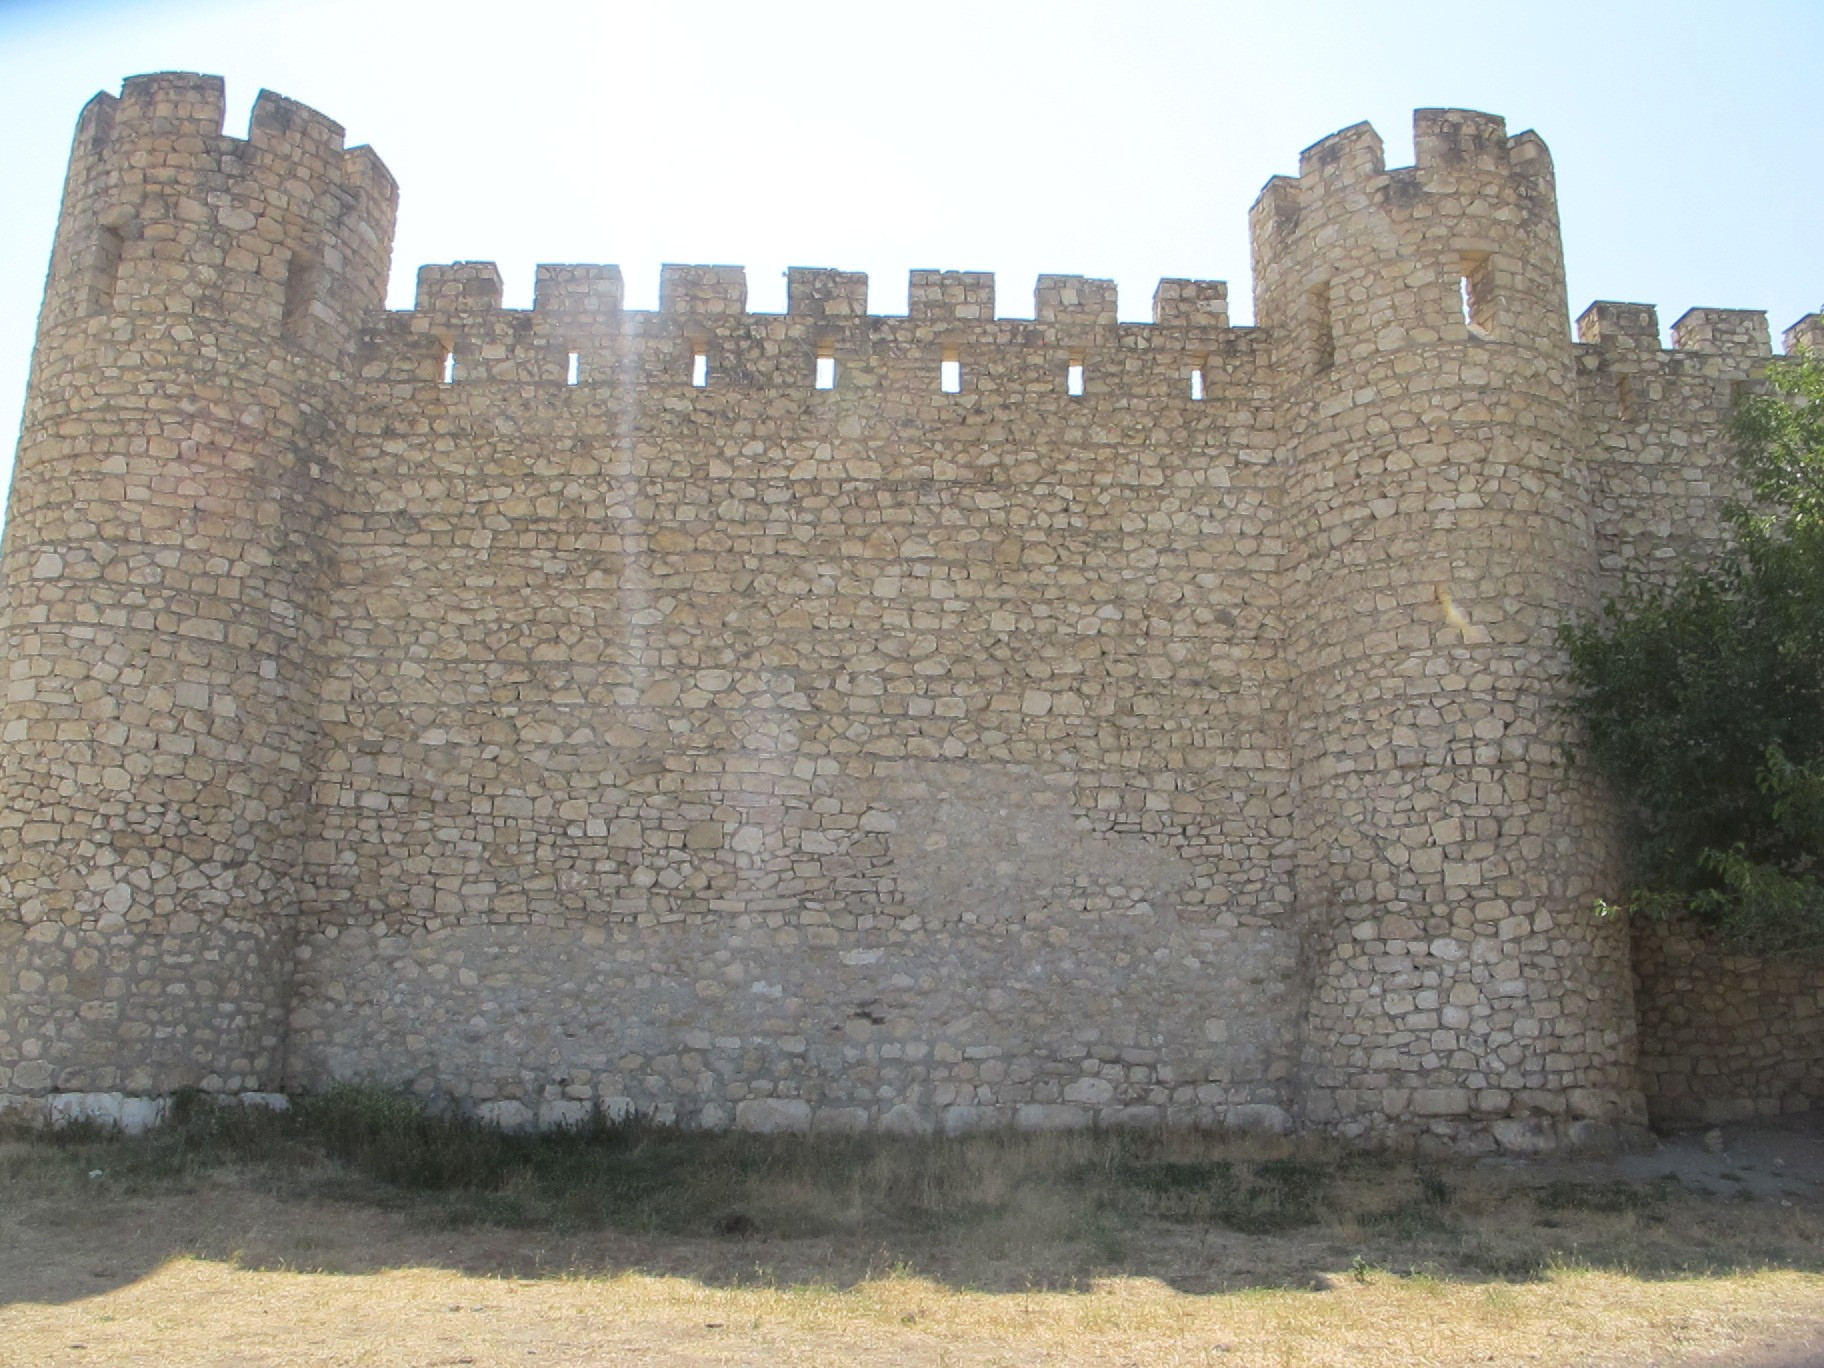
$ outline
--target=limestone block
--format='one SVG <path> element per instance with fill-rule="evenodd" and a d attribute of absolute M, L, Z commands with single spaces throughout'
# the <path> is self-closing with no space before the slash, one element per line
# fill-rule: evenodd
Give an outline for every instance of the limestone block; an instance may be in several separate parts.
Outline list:
<path fill-rule="evenodd" d="M 520 1100 L 507 1099 L 482 1103 L 476 1109 L 476 1115 L 482 1122 L 509 1133 L 525 1132 L 534 1128 L 537 1119 L 535 1113 Z"/>
<path fill-rule="evenodd" d="M 687 1123 L 696 1129 L 711 1131 L 728 1129 L 732 1125 L 733 1115 L 729 1108 L 719 1102 L 712 1101 L 704 1104 Z"/>
<path fill-rule="evenodd" d="M 1224 1125 L 1231 1130 L 1272 1134 L 1286 1134 L 1292 1130 L 1292 1119 L 1281 1107 L 1271 1104 L 1239 1104 L 1228 1108 L 1224 1114 Z"/>
<path fill-rule="evenodd" d="M 1102 1106 L 1112 1101 L 1115 1095 L 1114 1085 L 1105 1079 L 1097 1077 L 1087 1077 L 1076 1080 L 1064 1089 L 1064 1099 L 1068 1102 L 1096 1106 Z"/>
<path fill-rule="evenodd" d="M 29 1093 L 41 1093 L 47 1091 L 51 1084 L 53 1072 L 50 1062 L 40 1059 L 28 1059 L 13 1066 L 12 1085 L 15 1089 Z"/>
<path fill-rule="evenodd" d="M 868 1109 L 860 1107 L 822 1107 L 817 1109 L 813 1118 L 812 1131 L 816 1134 L 851 1135 L 863 1133 L 869 1129 L 870 1117 Z"/>
<path fill-rule="evenodd" d="M 955 1105 L 944 1108 L 941 1120 L 943 1133 L 950 1136 L 958 1136 L 998 1128 L 1008 1123 L 1005 1111 L 999 1108 L 970 1105 Z"/>
<path fill-rule="evenodd" d="M 48 1100 L 43 1097 L 10 1092 L 0 1092 L 0 1120 L 21 1120 L 29 1124 L 43 1124 L 48 1115 Z"/>
<path fill-rule="evenodd" d="M 573 1129 L 588 1124 L 593 1111 L 589 1102 L 573 1099 L 546 1099 L 540 1103 L 537 1114 L 536 1126 L 541 1130 Z"/>
<path fill-rule="evenodd" d="M 807 1132 L 811 1129 L 812 1109 L 809 1103 L 801 1099 L 758 1098 L 741 1101 L 735 1109 L 735 1127 L 740 1130 L 761 1134 L 792 1132 Z"/>
<path fill-rule="evenodd" d="M 1021 1105 L 1015 1109 L 1014 1124 L 1016 1129 L 1030 1131 L 1043 1131 L 1085 1129 L 1092 1123 L 1093 1115 L 1085 1106 L 1031 1103 Z"/>
<path fill-rule="evenodd" d="M 60 1128 L 71 1124 L 86 1123 L 109 1129 L 117 1129 L 121 1126 L 124 1096 L 118 1092 L 55 1093 L 49 1098 L 48 1111 L 51 1126 Z"/>
<path fill-rule="evenodd" d="M 129 1135 L 140 1135 L 162 1124 L 166 1117 L 168 1106 L 167 1099 L 141 1096 L 124 1096 L 120 1103 L 117 1124 L 122 1133 Z"/>
<path fill-rule="evenodd" d="M 1471 1091 L 1466 1088 L 1423 1088 L 1412 1091 L 1412 1109 L 1416 1115 L 1430 1117 L 1464 1116 L 1471 1112 L 1473 1099 Z"/>
<path fill-rule="evenodd" d="M 908 1103 L 900 1103 L 886 1110 L 880 1121 L 880 1131 L 889 1134 L 912 1136 L 931 1134 L 935 1127 L 935 1119 L 925 1111 Z"/>
<path fill-rule="evenodd" d="M 1591 1088 L 1572 1088 L 1566 1096 L 1571 1116 L 1581 1119 L 1613 1119 L 1618 1113 L 1618 1099 L 1611 1093 Z"/>
<path fill-rule="evenodd" d="M 1520 1155 L 1534 1155 L 1547 1153 L 1558 1147 L 1557 1135 L 1550 1121 L 1542 1117 L 1502 1118 L 1490 1123 L 1490 1130 L 1503 1151 Z"/>

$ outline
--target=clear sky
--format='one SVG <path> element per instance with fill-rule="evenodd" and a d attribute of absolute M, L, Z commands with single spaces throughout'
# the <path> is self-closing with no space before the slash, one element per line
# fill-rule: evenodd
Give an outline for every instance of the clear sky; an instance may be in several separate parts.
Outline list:
<path fill-rule="evenodd" d="M 0 478 L 7 478 L 71 130 L 82 103 L 132 73 L 185 68 L 227 77 L 230 133 L 244 135 L 249 105 L 262 85 L 316 107 L 378 150 L 403 189 L 390 303 L 409 307 L 418 264 L 491 258 L 502 265 L 508 306 L 529 305 L 535 262 L 619 262 L 632 308 L 654 306 L 661 261 L 745 264 L 751 308 L 781 310 L 788 264 L 869 271 L 874 311 L 903 312 L 908 268 L 995 270 L 1001 314 L 1030 316 L 1033 276 L 1056 271 L 1116 278 L 1124 319 L 1145 319 L 1160 275 L 1230 279 L 1237 321 L 1249 320 L 1246 210 L 1271 174 L 1295 172 L 1299 148 L 1362 118 L 1376 124 L 1394 166 L 1411 160 L 1411 109 L 1436 104 L 1488 110 L 1544 135 L 1557 162 L 1572 312 L 1597 297 L 1657 303 L 1663 325 L 1694 305 L 1768 309 L 1775 333 L 1824 302 L 1824 140 L 1815 117 L 1824 76 L 1822 0 L 1454 0 L 1450 3 L 1145 0 L 821 0 L 820 4 L 761 0 L 489 0 L 0 0 L 0 386 Z"/>

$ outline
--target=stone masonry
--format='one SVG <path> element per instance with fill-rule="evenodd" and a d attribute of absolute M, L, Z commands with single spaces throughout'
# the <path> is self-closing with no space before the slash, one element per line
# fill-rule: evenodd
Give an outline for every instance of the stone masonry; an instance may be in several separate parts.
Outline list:
<path fill-rule="evenodd" d="M 0 1105 L 145 1123 L 178 1087 L 265 1098 L 346 1078 L 404 1086 L 511 1126 L 638 1111 L 687 1125 L 832 1131 L 1181 1124 L 1310 1129 L 1509 1152 L 1614 1142 L 1648 1116 L 1806 1107 L 1817 1056 L 1740 1078 L 1714 1066 L 1780 1011 L 1740 1010 L 1702 1030 L 1655 996 L 1689 973 L 1683 942 L 1594 913 L 1619 876 L 1605 797 L 1564 759 L 1556 629 L 1640 562 L 1661 571 L 1714 543 L 1728 484 L 1723 418 L 1772 353 L 1763 314 L 1694 309 L 1662 352 L 1651 308 L 1598 303 L 1569 337 L 1551 160 L 1541 140 L 1481 113 L 1420 110 L 1416 167 L 1389 171 L 1366 124 L 1317 143 L 1253 210 L 1257 327 L 1231 327 L 1222 282 L 1161 281 L 1151 324 L 1118 323 L 1112 282 L 1041 276 L 1032 319 L 998 317 L 991 275 L 914 271 L 907 317 L 868 314 L 865 276 L 793 269 L 786 314 L 749 313 L 740 268 L 667 266 L 657 313 L 626 311 L 617 267 L 540 266 L 534 308 L 506 311 L 491 263 L 423 267 L 413 311 L 383 308 L 397 192 L 380 161 L 311 109 L 262 93 L 246 140 L 224 136 L 220 80 L 173 72 L 134 78 L 81 115 L 47 289 L 0 570 L 7 697 L 0 715 Z M 1684 1022 L 1644 1055 L 1637 1020 Z M 1814 314 L 1786 342 L 1824 341 Z"/>

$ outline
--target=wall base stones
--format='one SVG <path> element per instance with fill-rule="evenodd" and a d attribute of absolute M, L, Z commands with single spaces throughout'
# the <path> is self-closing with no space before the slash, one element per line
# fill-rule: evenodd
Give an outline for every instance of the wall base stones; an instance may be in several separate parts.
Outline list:
<path fill-rule="evenodd" d="M 87 1125 L 128 1135 L 140 1135 L 169 1121 L 175 1099 L 170 1096 L 147 1096 L 108 1092 L 57 1092 L 39 1095 L 0 1092 L 0 1123 L 12 1122 L 57 1129 L 72 1125 Z M 247 1092 L 236 1094 L 199 1094 L 200 1099 L 207 1104 L 282 1112 L 290 1109 L 291 1099 L 283 1093 Z"/>
<path fill-rule="evenodd" d="M 941 1136 L 951 1138 L 1002 1130 L 1031 1132 L 1145 1129 L 1180 1127 L 1244 1134 L 1288 1135 L 1300 1129 L 1289 1112 L 1272 1103 L 1172 1107 L 1150 1105 L 1098 1107 L 1074 1103 L 962 1104 L 931 1108 L 902 1103 L 885 1108 L 814 1106 L 798 1098 L 759 1097 L 742 1100 L 732 1110 L 707 1106 L 682 1123 L 701 1128 L 737 1130 L 755 1134 Z M 1554 1154 L 1605 1154 L 1653 1147 L 1652 1133 L 1642 1124 L 1529 1116 L 1478 1123 L 1443 1123 L 1421 1130 L 1376 1135 L 1376 1142 L 1438 1154 L 1532 1157 Z M 113 1093 L 0 1094 L 0 1122 L 57 1128 L 80 1124 L 137 1136 L 170 1121 L 175 1099 Z M 676 1108 L 665 1104 L 641 1111 L 626 1097 L 545 1099 L 534 1105 L 512 1098 L 469 1104 L 468 1115 L 510 1134 L 569 1129 L 592 1124 L 598 1116 L 612 1125 L 641 1119 L 664 1125 L 679 1124 Z M 293 1104 L 286 1093 L 202 1094 L 212 1104 L 285 1111 Z M 1756 1114 L 1737 1109 L 1720 1109 L 1708 1120 L 1740 1120 Z M 464 1106 L 446 1096 L 426 1099 L 433 1107 Z"/>

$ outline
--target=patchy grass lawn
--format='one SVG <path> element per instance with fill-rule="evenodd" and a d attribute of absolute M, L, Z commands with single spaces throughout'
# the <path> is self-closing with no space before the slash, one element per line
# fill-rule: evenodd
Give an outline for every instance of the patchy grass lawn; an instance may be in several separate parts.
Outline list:
<path fill-rule="evenodd" d="M 200 1106 L 148 1138 L 14 1133 L 0 1143 L 0 1363 L 1325 1364 L 1795 1364 L 1824 1358 L 1824 1170 L 1739 1148 L 1694 1169 L 1695 1145 L 1619 1165 L 1473 1165 L 1358 1152 L 1327 1144 L 1185 1133 L 1001 1134 L 946 1141 L 696 1135 L 633 1127 L 518 1138 L 432 1117 L 389 1095 L 346 1089 L 280 1118 Z"/>

